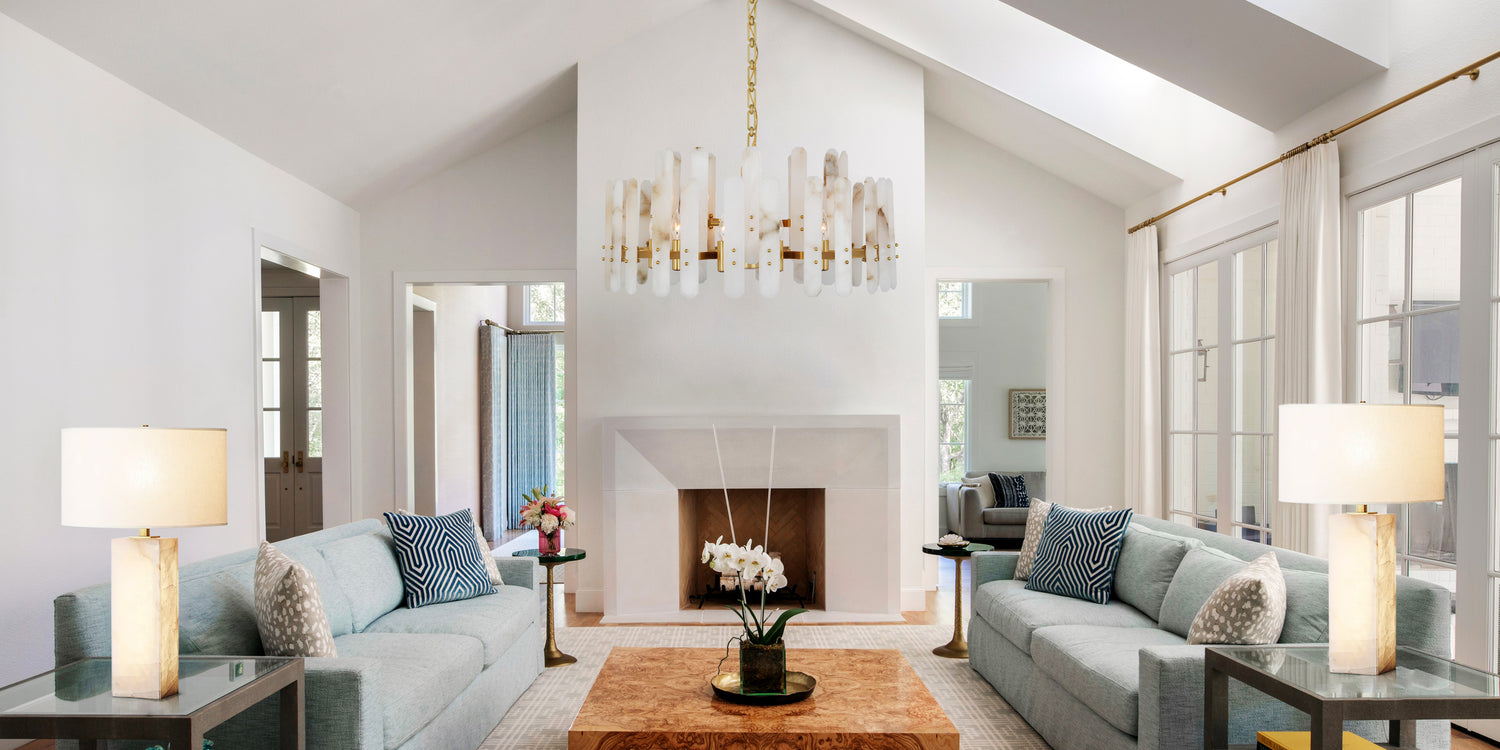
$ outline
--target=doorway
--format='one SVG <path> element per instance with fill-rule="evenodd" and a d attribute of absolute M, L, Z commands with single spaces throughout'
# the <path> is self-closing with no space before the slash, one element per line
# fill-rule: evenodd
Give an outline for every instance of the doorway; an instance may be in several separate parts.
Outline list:
<path fill-rule="evenodd" d="M 398 351 L 398 398 L 404 393 L 404 404 L 398 404 L 398 490 L 404 483 L 409 492 L 405 505 L 420 513 L 445 514 L 468 508 L 479 522 L 485 536 L 504 551 L 535 544 L 535 536 L 518 528 L 520 495 L 534 487 L 546 487 L 553 495 L 566 496 L 567 417 L 570 278 L 540 276 L 524 281 L 397 281 L 398 323 L 407 329 L 397 333 L 405 351 Z M 401 481 L 402 467 L 410 479 Z"/>
<path fill-rule="evenodd" d="M 304 268 L 291 268 L 264 257 L 261 261 L 261 317 L 260 334 L 262 435 L 265 493 L 265 536 L 273 542 L 323 529 L 323 382 L 322 319 L 319 279 Z"/>

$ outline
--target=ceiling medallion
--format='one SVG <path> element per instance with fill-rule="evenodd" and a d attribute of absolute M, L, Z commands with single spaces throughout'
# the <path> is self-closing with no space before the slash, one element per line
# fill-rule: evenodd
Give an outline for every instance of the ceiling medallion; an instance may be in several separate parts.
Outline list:
<path fill-rule="evenodd" d="M 788 156 L 785 191 L 779 176 L 769 173 L 757 145 L 756 74 L 756 0 L 747 0 L 747 141 L 738 175 L 728 177 L 716 192 L 714 155 L 698 147 L 684 156 L 669 150 L 658 155 L 654 180 L 608 180 L 605 193 L 605 242 L 601 246 L 608 290 L 634 294 L 644 285 L 657 297 L 667 297 L 675 285 L 684 297 L 696 297 L 712 269 L 721 274 L 725 295 L 741 298 L 751 277 L 763 297 L 778 295 L 785 271 L 813 297 L 829 286 L 841 296 L 862 285 L 871 293 L 895 289 L 900 248 L 893 235 L 893 184 L 889 178 L 852 180 L 846 152 L 830 149 L 824 156 L 821 173 L 808 174 L 807 151 L 799 146 Z"/>

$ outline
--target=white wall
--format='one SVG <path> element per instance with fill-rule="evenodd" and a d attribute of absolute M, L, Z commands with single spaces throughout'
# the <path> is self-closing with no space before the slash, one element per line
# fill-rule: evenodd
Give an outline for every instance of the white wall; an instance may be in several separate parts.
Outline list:
<path fill-rule="evenodd" d="M 1065 280 L 1064 379 L 1066 398 L 1063 445 L 1049 439 L 1051 451 L 1064 451 L 1068 497 L 1055 498 L 1077 507 L 1122 506 L 1123 458 L 1123 353 L 1120 317 L 1123 304 L 1124 243 L 1122 210 L 1006 152 L 998 149 L 942 121 L 927 118 L 928 266 L 964 269 L 1061 269 Z M 931 445 L 929 485 L 936 487 L 936 444 Z"/>
<path fill-rule="evenodd" d="M 392 374 L 392 282 L 394 272 L 433 272 L 418 281 L 441 281 L 476 272 L 573 269 L 575 262 L 575 115 L 570 112 L 362 211 L 362 272 L 366 281 L 361 308 L 366 322 L 361 364 L 365 375 L 363 396 L 364 504 L 355 510 L 354 517 L 373 516 L 392 507 L 394 467 L 394 398 Z"/>
<path fill-rule="evenodd" d="M 255 439 L 256 314 L 254 229 L 282 237 L 307 252 L 306 260 L 349 276 L 358 293 L 359 218 L 354 211 L 235 146 L 5 16 L 0 15 L 0 228 L 0 392 L 7 396 L 0 410 L 0 475 L 7 477 L 2 509 L 7 533 L 0 549 L 0 634 L 0 684 L 52 667 L 52 597 L 109 578 L 108 540 L 133 532 L 62 527 L 59 522 L 59 429 L 69 426 L 225 426 L 229 437 L 229 524 L 224 527 L 161 530 L 180 538 L 183 563 L 253 546 L 262 534 L 258 521 L 262 468 Z"/>
<path fill-rule="evenodd" d="M 651 177 L 654 156 L 667 147 L 684 152 L 699 145 L 717 154 L 719 175 L 729 174 L 745 143 L 743 5 L 711 2 L 579 63 L 577 190 L 579 432 L 580 476 L 568 484 L 580 508 L 580 547 L 602 549 L 600 419 L 630 416 L 785 414 L 899 415 L 901 420 L 901 594 L 906 606 L 922 607 L 920 545 L 924 514 L 924 401 L 922 292 L 924 191 L 922 69 L 782 0 L 759 5 L 759 146 L 768 156 L 769 172 L 785 175 L 785 157 L 795 145 L 807 147 L 812 165 L 829 146 L 847 150 L 853 175 L 891 176 L 895 184 L 896 227 L 901 247 L 902 285 L 890 294 L 807 297 L 800 289 L 784 289 L 779 298 L 766 300 L 752 291 L 740 299 L 726 299 L 714 282 L 695 299 L 607 293 L 600 255 L 602 193 L 606 178 Z M 579 566 L 578 607 L 598 612 L 604 575 L 600 559 L 592 555 Z"/>
<path fill-rule="evenodd" d="M 1496 51 L 1496 39 L 1500 39 L 1500 5 L 1486 0 L 1455 0 L 1443 3 L 1440 11 L 1424 0 L 1390 0 L 1390 70 L 1354 88 L 1275 132 L 1275 146 L 1239 139 L 1223 139 L 1217 149 L 1225 155 L 1223 163 L 1185 170 L 1183 184 L 1128 208 L 1126 225 L 1131 225 L 1228 180 L 1316 136 Z M 1339 136 L 1340 156 L 1346 191 L 1361 189 L 1500 137 L 1500 69 L 1492 63 L 1475 82 L 1463 77 Z M 1230 189 L 1227 196 L 1212 196 L 1158 224 L 1165 261 L 1276 220 L 1281 170 L 1274 167 Z"/>
<path fill-rule="evenodd" d="M 414 292 L 437 303 L 434 332 L 435 352 L 436 480 L 437 485 L 436 512 L 441 515 L 467 508 L 479 519 L 480 505 L 479 327 L 486 318 L 507 326 L 509 289 L 505 286 L 442 285 L 414 287 Z"/>
<path fill-rule="evenodd" d="M 975 470 L 1045 471 L 1046 467 L 1046 440 L 1009 438 L 1009 389 L 1047 387 L 1048 284 L 1032 282 L 985 281 L 972 283 L 971 318 L 966 320 L 939 320 L 939 366 L 969 366 L 973 368 L 969 405 L 969 468 Z"/>

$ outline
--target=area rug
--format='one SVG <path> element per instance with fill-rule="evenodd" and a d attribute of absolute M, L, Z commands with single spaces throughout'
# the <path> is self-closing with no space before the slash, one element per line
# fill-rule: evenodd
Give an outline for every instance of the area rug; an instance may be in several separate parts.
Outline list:
<path fill-rule="evenodd" d="M 967 750 L 1048 750 L 1048 746 L 966 661 L 933 656 L 930 649 L 949 640 L 952 626 L 795 626 L 787 631 L 788 648 L 863 648 L 900 650 L 961 733 L 961 747 Z M 613 646 L 723 648 L 736 631 L 734 627 L 638 627 L 566 628 L 557 632 L 560 649 L 579 658 L 577 664 L 545 670 L 488 737 L 480 750 L 563 750 L 567 745 L 567 731 Z"/>

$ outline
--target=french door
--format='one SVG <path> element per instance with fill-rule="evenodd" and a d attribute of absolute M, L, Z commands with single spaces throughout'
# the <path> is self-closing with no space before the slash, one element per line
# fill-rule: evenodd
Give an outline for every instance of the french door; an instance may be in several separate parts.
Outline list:
<path fill-rule="evenodd" d="M 1271 541 L 1274 494 L 1271 465 L 1274 454 L 1275 290 L 1278 246 L 1274 228 L 1267 228 L 1176 261 L 1164 269 L 1163 288 L 1169 292 L 1164 310 L 1167 348 L 1167 488 L 1171 521 L 1268 545 Z"/>
<path fill-rule="evenodd" d="M 322 469 L 322 375 L 321 316 L 318 297 L 265 297 L 262 302 L 261 350 L 266 539 L 273 542 L 323 528 Z"/>
<path fill-rule="evenodd" d="M 1500 383 L 1496 377 L 1500 351 L 1500 269 L 1495 223 L 1500 213 L 1500 147 L 1493 144 L 1348 197 L 1346 238 L 1351 253 L 1349 319 L 1353 321 L 1350 384 L 1359 401 L 1442 405 L 1445 416 L 1446 493 L 1443 501 L 1390 507 L 1398 523 L 1398 572 L 1443 585 L 1453 593 L 1454 657 L 1470 666 L 1493 669 L 1500 665 L 1500 636 L 1495 609 L 1500 602 L 1500 539 L 1496 533 L 1496 471 L 1500 462 Z"/>

